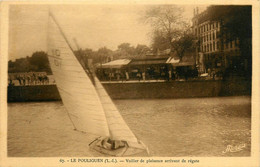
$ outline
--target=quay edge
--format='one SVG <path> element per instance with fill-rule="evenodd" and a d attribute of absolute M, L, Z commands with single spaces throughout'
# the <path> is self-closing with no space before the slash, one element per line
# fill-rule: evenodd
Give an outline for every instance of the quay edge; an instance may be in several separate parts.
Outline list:
<path fill-rule="evenodd" d="M 183 81 L 161 82 L 144 82 L 122 83 L 121 82 L 115 83 L 102 83 L 105 88 L 112 99 L 145 99 L 168 98 L 183 98 L 204 97 L 227 96 L 251 95 L 251 81 L 243 80 L 235 81 L 231 80 L 226 81 L 216 80 L 206 80 L 201 81 L 197 80 L 198 81 Z M 8 86 L 8 102 L 14 102 L 37 101 L 54 101 L 61 100 L 56 85 L 35 85 L 31 86 Z"/>

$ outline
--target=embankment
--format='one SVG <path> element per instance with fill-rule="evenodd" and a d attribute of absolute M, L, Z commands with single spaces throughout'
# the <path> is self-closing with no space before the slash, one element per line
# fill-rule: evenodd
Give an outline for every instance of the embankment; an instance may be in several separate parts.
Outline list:
<path fill-rule="evenodd" d="M 152 82 L 118 83 L 103 83 L 103 85 L 107 91 L 110 96 L 114 99 L 136 99 L 159 98 L 180 98 L 203 97 L 225 96 L 244 95 L 251 95 L 251 82 L 246 80 L 234 81 L 215 81 L 209 80 L 207 81 L 192 81 L 162 82 Z M 47 101 L 60 100 L 60 96 L 57 89 L 56 85 L 37 85 L 33 86 L 18 86 L 8 87 L 8 102 L 29 101 Z"/>

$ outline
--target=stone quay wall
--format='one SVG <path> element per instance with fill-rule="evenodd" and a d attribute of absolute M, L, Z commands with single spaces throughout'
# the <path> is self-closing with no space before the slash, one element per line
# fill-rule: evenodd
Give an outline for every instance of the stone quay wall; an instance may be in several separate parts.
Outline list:
<path fill-rule="evenodd" d="M 104 88 L 105 88 L 112 99 L 144 99 L 167 98 L 181 98 L 204 97 L 227 96 L 251 95 L 251 82 L 243 80 L 241 81 L 221 81 L 207 80 L 205 81 L 186 81 L 164 82 L 140 82 L 128 83 L 124 82 L 112 83 L 103 83 Z M 61 100 L 59 93 L 57 89 L 56 85 L 36 85 L 32 86 L 14 86 L 8 87 L 8 102 L 33 101 L 50 101 Z"/>

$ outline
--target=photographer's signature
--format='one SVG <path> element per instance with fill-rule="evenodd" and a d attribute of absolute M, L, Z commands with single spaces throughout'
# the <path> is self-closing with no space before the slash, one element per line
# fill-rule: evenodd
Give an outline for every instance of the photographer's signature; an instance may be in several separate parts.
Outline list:
<path fill-rule="evenodd" d="M 235 152 L 238 152 L 244 150 L 242 149 L 246 147 L 246 144 L 240 144 L 235 146 L 229 145 L 228 144 L 226 150 L 221 153 Z"/>

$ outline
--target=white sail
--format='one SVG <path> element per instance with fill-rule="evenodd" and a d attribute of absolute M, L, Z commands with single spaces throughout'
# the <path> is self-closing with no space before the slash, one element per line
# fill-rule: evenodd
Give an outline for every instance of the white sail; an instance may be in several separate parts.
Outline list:
<path fill-rule="evenodd" d="M 67 110 L 72 121 L 74 125 L 77 130 L 86 132 L 102 136 L 109 136 L 109 132 L 107 123 L 103 108 L 97 93 L 91 81 L 80 64 L 77 59 L 74 55 L 69 45 L 67 40 L 54 17 L 51 13 L 49 17 L 48 48 L 48 57 L 53 74 L 55 78 L 56 84 L 58 89 L 64 105 Z"/>
<path fill-rule="evenodd" d="M 110 132 L 110 138 L 114 140 L 122 140 L 132 142 L 138 142 L 137 139 L 125 122 L 122 117 L 118 110 L 102 85 L 99 80 L 95 77 L 95 83 L 96 89 L 100 98 L 101 104 L 102 102 L 103 107 L 106 117 L 108 124 L 108 125 Z"/>

